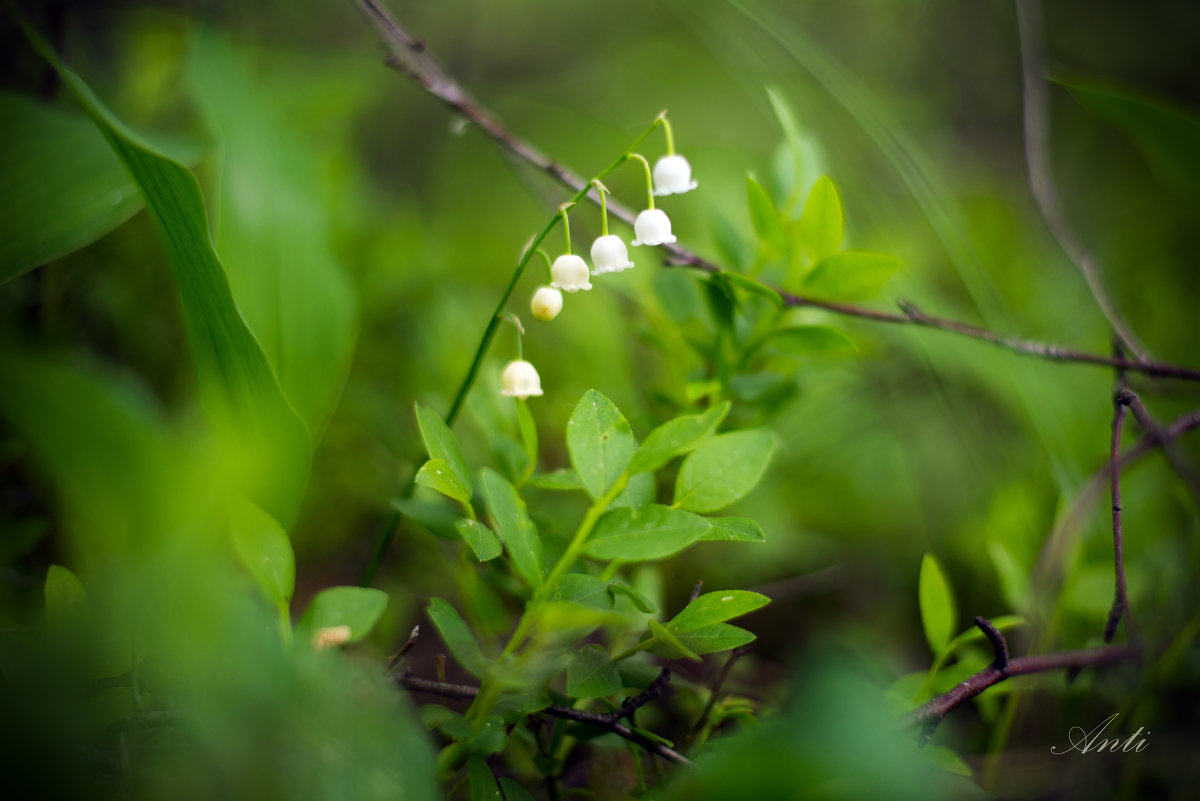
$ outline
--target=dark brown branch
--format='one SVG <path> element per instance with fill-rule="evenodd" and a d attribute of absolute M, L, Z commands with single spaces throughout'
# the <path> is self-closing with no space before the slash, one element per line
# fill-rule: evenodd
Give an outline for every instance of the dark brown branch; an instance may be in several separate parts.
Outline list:
<path fill-rule="evenodd" d="M 1127 630 L 1131 640 L 1136 638 L 1131 612 L 1128 602 L 1123 550 L 1122 511 L 1120 493 L 1120 461 L 1119 450 L 1123 419 L 1130 404 L 1137 399 L 1129 390 L 1120 390 L 1114 399 L 1114 405 L 1109 466 L 1112 506 L 1112 525 L 1114 548 L 1115 582 L 1114 599 L 1104 631 L 1104 641 L 1109 644 L 1114 636 L 1121 617 L 1125 616 Z"/>
<path fill-rule="evenodd" d="M 691 761 L 664 744 L 643 735 L 619 722 L 624 715 L 625 704 L 615 713 L 596 713 L 556 704 L 543 709 L 535 714 L 560 718 L 580 723 L 613 733 L 642 747 L 646 750 L 669 761 L 684 765 L 692 765 Z M 399 685 L 409 691 L 427 693 L 446 698 L 465 699 L 474 699 L 479 693 L 478 687 L 424 679 L 404 673 L 395 679 Z M 647 696 L 642 703 L 634 705 L 630 712 L 659 694 L 669 678 L 669 670 L 665 669 L 652 685 L 634 701 Z M 647 697 L 654 685 L 659 685 L 657 691 Z"/>
<path fill-rule="evenodd" d="M 994 664 L 969 677 L 946 693 L 933 699 L 909 713 L 901 720 L 904 726 L 926 724 L 928 728 L 933 728 L 948 714 L 970 699 L 978 695 L 988 688 L 1011 677 L 1064 669 L 1079 669 L 1112 664 L 1136 658 L 1140 655 L 1137 648 L 1130 646 L 1110 646 L 1106 647 L 1015 658 L 1008 661 L 1006 671 L 1002 671 Z"/>
<path fill-rule="evenodd" d="M 387 63 L 413 80 L 457 114 L 474 124 L 506 152 L 544 173 L 571 191 L 579 191 L 589 183 L 585 179 L 553 160 L 506 128 L 487 110 L 470 97 L 429 52 L 423 43 L 400 26 L 376 0 L 357 0 L 365 14 L 378 30 L 389 52 Z M 880 322 L 928 327 L 986 341 L 1014 352 L 1056 361 L 1098 365 L 1135 371 L 1154 376 L 1200 381 L 1200 370 L 1172 364 L 1100 355 L 993 332 L 971 325 L 925 314 L 910 304 L 902 302 L 900 314 L 813 298 L 777 289 L 786 306 L 819 308 L 840 315 Z M 718 265 L 677 244 L 663 245 L 667 265 L 691 267 L 712 273 L 724 272 Z M 610 196 L 608 200 L 608 212 L 632 226 L 636 213 Z M 593 203 L 599 202 L 592 192 L 586 198 Z"/>
<path fill-rule="evenodd" d="M 391 673 L 400 662 L 415 645 L 420 633 L 420 626 L 417 625 L 413 627 L 407 640 L 395 653 L 388 658 L 384 671 L 385 674 Z"/>
<path fill-rule="evenodd" d="M 1009 655 L 1006 640 L 998 628 L 989 620 L 977 615 L 974 619 L 974 624 L 981 630 L 992 646 L 995 657 L 992 666 L 1003 674 L 1007 674 L 1009 669 Z"/>
<path fill-rule="evenodd" d="M 1064 214 L 1053 177 L 1049 131 L 1049 100 L 1044 67 L 1044 43 L 1040 0 L 1016 0 L 1022 68 L 1024 103 L 1024 134 L 1028 180 L 1031 192 L 1047 227 L 1062 249 L 1078 268 L 1099 308 L 1123 347 L 1131 352 L 1139 363 L 1147 360 L 1128 325 L 1120 315 L 1099 276 L 1094 254 L 1079 239 Z"/>

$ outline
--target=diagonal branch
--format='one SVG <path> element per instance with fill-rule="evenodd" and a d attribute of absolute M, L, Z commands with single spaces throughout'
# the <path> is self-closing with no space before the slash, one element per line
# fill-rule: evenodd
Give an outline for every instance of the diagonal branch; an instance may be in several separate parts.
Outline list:
<path fill-rule="evenodd" d="M 431 54 L 423 42 L 404 29 L 376 0 L 356 0 L 364 13 L 377 29 L 389 52 L 386 58 L 388 64 L 410 78 L 454 112 L 475 125 L 509 155 L 530 165 L 572 191 L 579 192 L 589 185 L 585 179 L 552 159 L 505 127 L 491 112 L 474 100 Z M 879 322 L 926 327 L 988 342 L 1013 352 L 1054 361 L 1096 365 L 1138 372 L 1153 376 L 1200 381 L 1200 370 L 1173 364 L 1090 353 L 991 331 L 972 325 L 927 314 L 908 303 L 900 302 L 901 314 L 814 298 L 776 289 L 786 306 L 819 308 L 840 315 Z M 685 266 L 716 274 L 724 272 L 720 266 L 677 244 L 661 245 L 665 253 L 665 263 L 672 266 Z M 608 201 L 608 212 L 632 226 L 636 214 L 632 209 L 610 197 Z M 585 197 L 594 204 L 599 202 L 593 193 Z"/>
<path fill-rule="evenodd" d="M 1138 399 L 1130 390 L 1120 390 L 1114 399 L 1114 409 L 1109 466 L 1111 493 L 1112 526 L 1114 547 L 1115 583 L 1114 599 L 1104 631 L 1104 641 L 1109 644 L 1114 636 L 1121 617 L 1125 617 L 1127 631 L 1131 639 L 1137 639 L 1129 606 L 1124 562 L 1122 512 L 1120 492 L 1120 460 L 1119 449 L 1123 420 L 1129 406 Z"/>

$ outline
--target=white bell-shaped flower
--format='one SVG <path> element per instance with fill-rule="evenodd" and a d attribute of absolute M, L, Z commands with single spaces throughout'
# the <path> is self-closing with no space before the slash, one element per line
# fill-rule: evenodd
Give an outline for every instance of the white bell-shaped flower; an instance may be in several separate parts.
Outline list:
<path fill-rule="evenodd" d="M 539 320 L 551 321 L 559 314 L 563 306 L 563 297 L 561 291 L 549 286 L 544 286 L 537 289 L 532 297 L 531 306 L 532 315 Z"/>
<path fill-rule="evenodd" d="M 542 396 L 543 392 L 540 385 L 540 378 L 536 369 L 530 362 L 522 360 L 515 360 L 508 363 L 502 374 L 502 381 L 503 387 L 501 394 L 507 397 L 526 398 L 532 396 Z"/>
<path fill-rule="evenodd" d="M 550 287 L 572 293 L 582 290 L 590 290 L 592 286 L 589 280 L 590 273 L 587 264 L 581 257 L 570 254 L 565 254 L 558 257 L 551 266 L 552 282 Z"/>
<path fill-rule="evenodd" d="M 656 163 L 653 171 L 654 195 L 659 196 L 685 193 L 698 187 L 698 183 L 691 179 L 691 167 L 686 158 L 680 155 L 674 154 L 661 157 Z"/>
<path fill-rule="evenodd" d="M 616 235 L 605 235 L 596 239 L 591 248 L 591 256 L 593 264 L 593 273 L 597 275 L 622 271 L 632 268 L 636 265 L 629 260 L 627 247 L 621 238 Z"/>
<path fill-rule="evenodd" d="M 634 226 L 636 238 L 631 244 L 635 246 L 647 245 L 652 246 L 673 243 L 677 241 L 671 230 L 671 223 L 667 215 L 661 209 L 646 209 L 640 213 L 635 220 Z"/>

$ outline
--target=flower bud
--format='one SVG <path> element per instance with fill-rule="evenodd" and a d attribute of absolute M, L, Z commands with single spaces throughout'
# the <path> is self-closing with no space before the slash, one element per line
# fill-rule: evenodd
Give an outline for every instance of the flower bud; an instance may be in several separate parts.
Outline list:
<path fill-rule="evenodd" d="M 683 156 L 674 154 L 661 157 L 656 163 L 653 172 L 653 181 L 655 186 L 654 195 L 659 196 L 685 193 L 694 189 L 699 185 L 691 179 L 691 166 Z"/>
<path fill-rule="evenodd" d="M 539 320 L 551 321 L 559 314 L 563 306 L 563 295 L 558 289 L 547 286 L 543 286 L 537 289 L 532 297 L 531 306 L 532 315 Z"/>
<path fill-rule="evenodd" d="M 671 230 L 671 223 L 665 212 L 659 209 L 648 209 L 641 212 L 635 220 L 634 227 L 637 238 L 631 243 L 633 246 L 670 244 L 677 241 Z"/>
<path fill-rule="evenodd" d="M 580 256 L 565 254 L 558 257 L 554 262 L 551 268 L 552 280 L 551 287 L 572 293 L 582 290 L 589 290 L 593 287 L 589 281 L 590 273 L 586 263 Z"/>
<path fill-rule="evenodd" d="M 593 263 L 593 273 L 597 275 L 621 271 L 635 267 L 634 263 L 629 260 L 627 247 L 620 237 L 615 235 L 606 235 L 596 239 L 591 248 L 591 256 Z"/>
<path fill-rule="evenodd" d="M 503 387 L 501 394 L 506 397 L 526 398 L 532 396 L 542 396 L 543 392 L 540 385 L 540 378 L 535 368 L 530 362 L 522 360 L 515 360 L 508 363 L 502 374 L 502 381 Z"/>

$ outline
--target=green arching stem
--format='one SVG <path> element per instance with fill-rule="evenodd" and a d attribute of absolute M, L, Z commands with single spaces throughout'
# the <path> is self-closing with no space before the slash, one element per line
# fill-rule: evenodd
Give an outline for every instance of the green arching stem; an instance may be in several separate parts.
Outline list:
<path fill-rule="evenodd" d="M 545 261 L 547 270 L 548 279 L 548 283 L 553 283 L 552 261 L 547 253 L 543 249 L 537 248 L 536 253 L 542 256 Z"/>
<path fill-rule="evenodd" d="M 569 225 L 569 211 L 576 203 L 563 204 L 559 209 L 559 214 L 562 220 L 564 230 L 565 250 L 565 254 L 571 255 L 571 247 Z"/>
<path fill-rule="evenodd" d="M 515 288 L 534 253 L 558 223 L 561 217 L 557 211 L 537 236 L 529 243 L 511 276 L 486 326 L 466 374 L 459 386 L 445 419 L 446 426 L 452 427 L 477 377 L 500 322 L 501 316 Z M 400 523 L 401 515 L 398 511 L 393 511 L 386 522 L 361 581 L 361 586 L 370 586 Z M 629 156 L 654 130 L 658 123 L 657 119 L 643 133 L 639 135 L 615 161 L 594 177 L 599 180 L 616 170 L 628 160 Z M 570 203 L 579 203 L 593 188 L 590 182 L 575 193 Z M 410 481 L 403 492 L 409 493 L 415 485 Z"/>
<path fill-rule="evenodd" d="M 285 648 L 290 648 L 293 642 L 293 631 L 288 603 L 286 601 L 278 603 L 278 614 L 281 638 Z"/>
<path fill-rule="evenodd" d="M 609 236 L 606 200 L 606 187 L 598 180 L 594 180 L 590 183 L 597 189 L 600 198 L 601 212 L 601 236 Z"/>
<path fill-rule="evenodd" d="M 654 199 L 652 174 L 650 166 L 647 160 L 639 154 L 635 153 L 629 153 L 625 159 L 635 159 L 641 162 L 644 168 L 646 178 L 647 186 L 648 204 L 647 208 L 651 210 L 655 208 Z"/>
<path fill-rule="evenodd" d="M 612 661 L 616 662 L 621 661 L 642 651 L 647 649 L 656 642 L 656 638 L 652 636 L 628 648 L 616 655 L 612 656 Z"/>
<path fill-rule="evenodd" d="M 664 111 L 659 116 L 656 121 L 657 124 L 661 124 L 664 130 L 666 141 L 666 154 L 669 156 L 675 154 L 673 131 Z"/>

